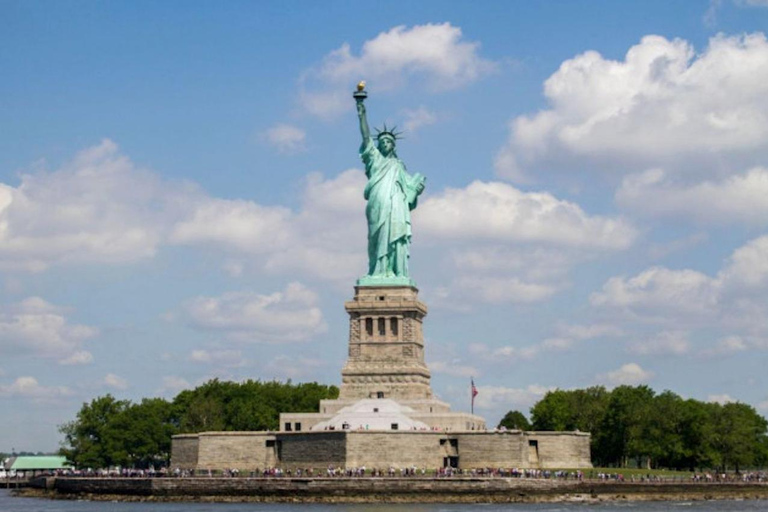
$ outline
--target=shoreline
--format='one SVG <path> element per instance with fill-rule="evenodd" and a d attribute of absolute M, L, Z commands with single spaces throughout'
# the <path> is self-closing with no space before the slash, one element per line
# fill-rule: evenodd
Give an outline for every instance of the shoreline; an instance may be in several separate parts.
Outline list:
<path fill-rule="evenodd" d="M 527 480 L 500 478 L 443 479 L 424 478 L 331 479 L 197 478 L 144 479 L 140 478 L 51 478 L 38 479 L 32 487 L 11 492 L 14 496 L 50 499 L 104 501 L 147 502 L 260 502 L 283 503 L 549 503 L 565 502 L 592 503 L 623 501 L 768 500 L 768 484 L 736 482 L 718 483 L 631 483 L 624 482 Z"/>

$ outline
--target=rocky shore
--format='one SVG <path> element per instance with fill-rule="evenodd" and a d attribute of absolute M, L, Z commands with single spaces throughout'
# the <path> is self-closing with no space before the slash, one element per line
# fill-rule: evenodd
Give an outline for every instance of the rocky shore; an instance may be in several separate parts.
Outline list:
<path fill-rule="evenodd" d="M 504 503 L 640 501 L 688 501 L 744 499 L 768 499 L 768 483 L 638 483 L 595 481 L 530 480 L 509 478 L 472 478 L 450 479 L 420 478 L 367 478 L 363 479 L 301 478 L 269 479 L 265 478 L 47 478 L 37 481 L 35 487 L 17 491 L 15 495 L 59 499 L 84 499 L 98 501 L 227 502 L 387 503 Z"/>

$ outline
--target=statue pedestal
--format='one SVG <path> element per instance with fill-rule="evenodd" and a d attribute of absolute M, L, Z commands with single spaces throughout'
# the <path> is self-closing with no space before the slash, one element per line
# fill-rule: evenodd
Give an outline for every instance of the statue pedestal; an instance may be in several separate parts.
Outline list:
<path fill-rule="evenodd" d="M 367 398 L 390 398 L 398 401 L 431 399 L 430 373 L 424 361 L 424 345 L 422 329 L 422 321 L 427 312 L 427 306 L 418 300 L 418 290 L 412 285 L 389 284 L 376 286 L 356 285 L 354 299 L 345 303 L 345 308 L 350 316 L 349 345 L 349 357 L 342 371 L 342 381 L 339 400 L 353 400 Z"/>

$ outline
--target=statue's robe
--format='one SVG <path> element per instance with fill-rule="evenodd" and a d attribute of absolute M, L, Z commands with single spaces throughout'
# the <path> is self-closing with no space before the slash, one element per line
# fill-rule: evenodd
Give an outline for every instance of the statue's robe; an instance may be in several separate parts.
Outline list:
<path fill-rule="evenodd" d="M 410 211 L 416 207 L 419 193 L 417 189 L 420 180 L 408 174 L 402 161 L 395 156 L 383 157 L 371 138 L 361 145 L 360 154 L 365 166 L 368 182 L 365 188 L 364 197 L 367 201 L 366 213 L 368 228 L 369 276 L 408 276 L 408 248 L 411 237 L 411 226 Z"/>

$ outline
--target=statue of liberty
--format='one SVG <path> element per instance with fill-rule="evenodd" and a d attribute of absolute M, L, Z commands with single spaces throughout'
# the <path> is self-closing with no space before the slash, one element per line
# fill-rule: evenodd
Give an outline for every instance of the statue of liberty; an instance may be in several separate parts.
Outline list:
<path fill-rule="evenodd" d="M 418 196 L 423 192 L 425 185 L 425 178 L 417 173 L 412 176 L 407 173 L 405 165 L 396 155 L 396 141 L 400 134 L 384 125 L 383 130 L 377 130 L 375 146 L 371 136 L 364 103 L 367 94 L 364 89 L 365 83 L 361 81 L 354 95 L 356 101 L 362 139 L 360 153 L 368 180 L 363 196 L 367 201 L 366 214 L 368 225 L 368 256 L 369 262 L 368 275 L 358 280 L 358 285 L 415 285 L 409 276 L 408 262 L 411 237 L 411 226 L 410 211 L 417 207 Z"/>

